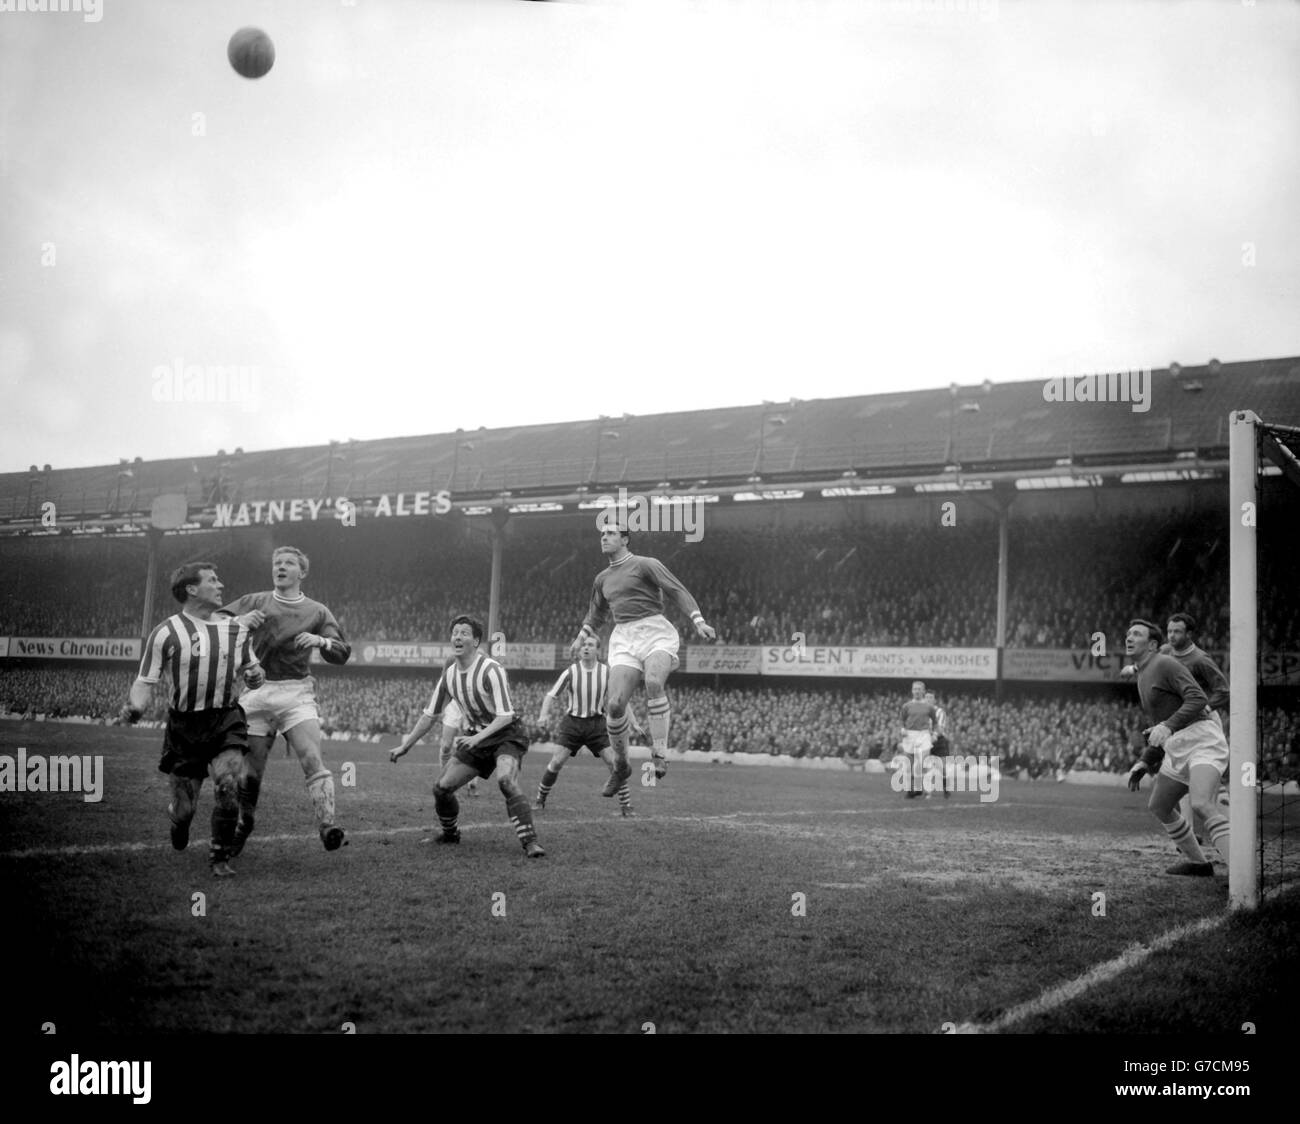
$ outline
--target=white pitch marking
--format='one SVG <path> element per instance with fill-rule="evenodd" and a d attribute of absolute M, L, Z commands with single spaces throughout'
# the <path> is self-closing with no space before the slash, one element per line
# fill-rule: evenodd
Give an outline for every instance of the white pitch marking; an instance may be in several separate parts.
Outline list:
<path fill-rule="evenodd" d="M 1117 957 L 1094 967 L 1080 977 L 1048 990 L 1036 998 L 1012 1008 L 991 1022 L 959 1024 L 955 1033 L 975 1034 L 1000 1031 L 1027 1018 L 1048 1012 L 1073 1001 L 1092 989 L 1143 963 L 1152 953 L 1165 950 L 1185 938 L 1211 932 L 1225 923 L 1229 916 L 1226 911 L 1220 915 L 1181 925 L 1162 934 L 1147 945 L 1135 944 Z"/>

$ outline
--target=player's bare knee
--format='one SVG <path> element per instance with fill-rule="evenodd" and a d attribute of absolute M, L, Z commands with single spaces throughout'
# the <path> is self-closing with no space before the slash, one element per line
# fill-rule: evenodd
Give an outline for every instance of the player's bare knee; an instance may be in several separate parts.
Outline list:
<path fill-rule="evenodd" d="M 521 795 L 521 790 L 514 776 L 506 776 L 498 777 L 498 786 L 503 795 L 507 800 L 515 797 Z"/>
<path fill-rule="evenodd" d="M 614 720 L 622 719 L 626 712 L 627 704 L 627 700 L 610 699 L 607 705 L 606 715 L 607 719 Z"/>
<path fill-rule="evenodd" d="M 301 755 L 300 762 L 305 776 L 311 778 L 319 774 L 329 772 L 323 762 L 319 750 L 311 750 Z"/>
<path fill-rule="evenodd" d="M 645 693 L 648 699 L 662 697 L 666 692 L 666 676 L 658 676 L 647 672 L 645 679 Z"/>
<path fill-rule="evenodd" d="M 1204 823 L 1220 812 L 1216 798 L 1202 798 L 1192 800 L 1192 810 L 1195 816 L 1199 817 L 1200 822 Z"/>
<path fill-rule="evenodd" d="M 238 807 L 238 783 L 236 777 L 227 773 L 214 779 L 214 800 L 218 807 L 227 810 L 232 810 Z"/>

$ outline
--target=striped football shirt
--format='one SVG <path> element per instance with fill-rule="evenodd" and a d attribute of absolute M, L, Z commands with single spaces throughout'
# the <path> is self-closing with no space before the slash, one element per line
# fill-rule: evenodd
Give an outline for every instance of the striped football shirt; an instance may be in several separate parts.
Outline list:
<path fill-rule="evenodd" d="M 151 685 L 158 684 L 165 670 L 170 674 L 172 685 L 172 708 L 183 713 L 228 707 L 235 702 L 236 675 L 257 662 L 252 652 L 250 632 L 247 627 L 228 617 L 204 621 L 181 611 L 167 618 L 152 631 L 146 643 L 139 671 L 139 680 Z"/>
<path fill-rule="evenodd" d="M 563 671 L 547 695 L 551 698 L 558 698 L 563 691 L 567 689 L 570 697 L 567 713 L 571 716 L 579 718 L 590 718 L 604 713 L 609 677 L 609 666 L 599 661 L 589 668 L 580 662 L 575 662 Z"/>
<path fill-rule="evenodd" d="M 443 711 L 450 700 L 459 705 L 468 725 L 468 734 L 477 733 L 499 716 L 514 713 L 510 698 L 506 672 L 503 666 L 490 657 L 480 653 L 468 670 L 462 670 L 455 659 L 448 662 L 428 705 L 422 712 L 431 719 Z"/>

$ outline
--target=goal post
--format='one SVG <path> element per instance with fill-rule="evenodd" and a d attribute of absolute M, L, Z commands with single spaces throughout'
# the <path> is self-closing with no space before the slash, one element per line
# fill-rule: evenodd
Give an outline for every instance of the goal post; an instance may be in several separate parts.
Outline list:
<path fill-rule="evenodd" d="M 1235 909 L 1255 909 L 1259 902 L 1258 824 L 1259 778 L 1257 681 L 1258 639 L 1257 536 L 1259 452 L 1259 419 L 1251 410 L 1229 414 L 1229 494 L 1230 516 L 1229 547 L 1230 642 L 1229 647 L 1229 793 L 1229 905 Z"/>
<path fill-rule="evenodd" d="M 1275 636 L 1277 622 L 1269 616 L 1280 593 L 1279 583 L 1293 580 L 1285 561 L 1290 558 L 1291 524 L 1300 514 L 1300 427 L 1270 423 L 1248 410 L 1233 410 L 1229 416 L 1229 663 L 1229 794 L 1229 905 L 1235 909 L 1255 909 L 1263 900 L 1300 882 L 1300 800 L 1295 799 L 1300 775 L 1300 740 L 1285 707 L 1261 715 L 1261 706 L 1270 699 L 1264 692 L 1293 686 L 1296 674 L 1289 653 L 1273 654 L 1266 669 L 1260 640 L 1285 646 L 1288 638 Z M 1260 620 L 1269 620 L 1270 636 L 1264 637 Z"/>

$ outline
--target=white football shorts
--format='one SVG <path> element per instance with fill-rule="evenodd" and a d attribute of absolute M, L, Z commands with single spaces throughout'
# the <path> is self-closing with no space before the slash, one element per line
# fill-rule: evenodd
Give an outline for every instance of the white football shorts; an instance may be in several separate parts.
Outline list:
<path fill-rule="evenodd" d="M 905 731 L 901 746 L 902 751 L 906 753 L 923 753 L 932 750 L 932 740 L 931 733 L 926 730 Z"/>
<path fill-rule="evenodd" d="M 1160 769 L 1161 773 L 1182 784 L 1190 785 L 1190 768 L 1199 764 L 1212 765 L 1220 774 L 1227 768 L 1229 761 L 1229 748 L 1219 722 L 1212 719 L 1202 719 L 1170 735 L 1164 743 L 1165 756 Z"/>
<path fill-rule="evenodd" d="M 608 648 L 608 663 L 610 667 L 623 666 L 644 670 L 645 661 L 652 653 L 660 651 L 668 653 L 672 660 L 671 671 L 679 666 L 680 637 L 673 625 L 660 613 L 639 620 L 615 625 L 611 633 Z"/>
<path fill-rule="evenodd" d="M 272 736 L 286 732 L 305 721 L 320 720 L 314 690 L 314 679 L 309 676 L 303 679 L 287 680 L 268 680 L 259 688 L 244 693 L 239 700 L 247 719 L 249 736 Z"/>

